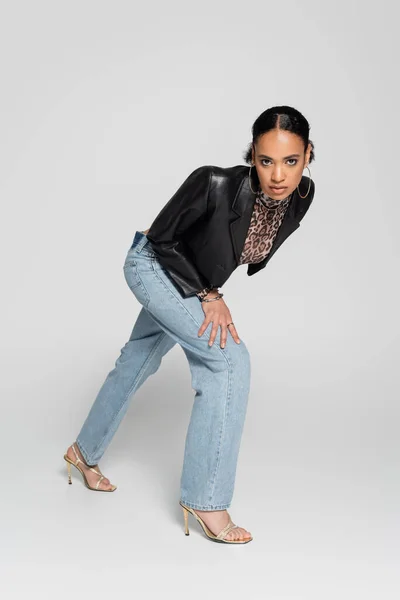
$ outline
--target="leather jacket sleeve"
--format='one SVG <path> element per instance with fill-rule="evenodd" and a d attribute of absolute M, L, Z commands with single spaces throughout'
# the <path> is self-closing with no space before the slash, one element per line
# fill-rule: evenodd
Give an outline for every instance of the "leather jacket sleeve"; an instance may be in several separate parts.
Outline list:
<path fill-rule="evenodd" d="M 212 171 L 211 166 L 200 166 L 192 172 L 158 214 L 147 233 L 147 237 L 160 263 L 170 274 L 182 292 L 185 297 L 193 295 L 206 287 L 210 286 L 210 282 L 200 273 L 192 260 L 181 236 L 186 231 L 197 221 L 207 215 L 208 200 Z"/>

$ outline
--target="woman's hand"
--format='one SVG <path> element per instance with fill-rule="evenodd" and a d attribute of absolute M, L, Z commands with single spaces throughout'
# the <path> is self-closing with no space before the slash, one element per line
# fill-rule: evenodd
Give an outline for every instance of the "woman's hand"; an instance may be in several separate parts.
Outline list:
<path fill-rule="evenodd" d="M 210 333 L 209 346 L 211 346 L 214 342 L 220 326 L 221 328 L 221 335 L 220 344 L 221 348 L 225 347 L 228 329 L 236 343 L 241 343 L 235 327 L 232 323 L 228 328 L 227 325 L 232 322 L 231 314 L 222 297 L 221 299 L 211 302 L 201 302 L 205 314 L 205 318 L 203 323 L 198 332 L 199 337 L 201 337 L 211 321 L 213 324 L 211 334 Z M 217 296 L 219 292 L 210 292 L 205 298 L 212 298 Z"/>

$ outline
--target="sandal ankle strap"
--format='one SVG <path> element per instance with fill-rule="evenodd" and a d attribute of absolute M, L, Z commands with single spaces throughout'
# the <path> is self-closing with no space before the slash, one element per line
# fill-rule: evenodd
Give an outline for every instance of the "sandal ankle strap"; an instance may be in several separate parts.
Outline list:
<path fill-rule="evenodd" d="M 83 461 L 79 458 L 75 449 L 74 445 L 73 443 L 72 448 L 73 450 L 77 459 L 75 464 L 77 465 L 79 462 L 83 464 L 90 470 L 96 474 L 101 477 L 101 478 L 98 483 L 99 484 L 104 477 L 101 473 L 96 470 L 88 465 Z"/>

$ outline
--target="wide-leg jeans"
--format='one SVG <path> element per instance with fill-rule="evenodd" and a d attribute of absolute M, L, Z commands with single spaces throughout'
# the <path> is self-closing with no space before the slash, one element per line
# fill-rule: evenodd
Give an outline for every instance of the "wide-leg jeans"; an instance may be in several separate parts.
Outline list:
<path fill-rule="evenodd" d="M 248 350 L 242 339 L 238 345 L 228 331 L 225 348 L 220 347 L 220 327 L 213 344 L 209 347 L 209 339 L 212 327 L 212 322 L 200 338 L 197 333 L 205 318 L 202 304 L 196 296 L 185 298 L 166 269 L 161 266 L 146 235 L 136 230 L 132 245 L 127 254 L 123 269 L 127 284 L 142 307 L 129 338 L 103 384 L 76 439 L 79 448 L 88 465 L 98 464 L 127 410 L 133 395 L 148 378 L 157 371 L 165 354 L 177 343 L 182 347 L 189 363 L 192 385 L 195 395 L 186 437 L 180 492 L 180 500 L 189 507 L 201 510 L 222 510 L 230 507 L 233 495 L 237 464 L 250 387 L 250 359 Z"/>

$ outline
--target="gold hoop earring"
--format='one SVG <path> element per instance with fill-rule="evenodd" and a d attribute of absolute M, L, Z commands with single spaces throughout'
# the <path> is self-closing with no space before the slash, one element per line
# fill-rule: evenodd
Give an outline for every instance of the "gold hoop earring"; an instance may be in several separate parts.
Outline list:
<path fill-rule="evenodd" d="M 251 185 L 251 170 L 254 165 L 255 164 L 251 164 L 249 171 L 248 177 L 249 179 L 249 186 L 251 190 L 254 194 L 257 194 L 257 191 L 254 191 Z"/>
<path fill-rule="evenodd" d="M 302 198 L 306 198 L 308 195 L 311 187 L 311 183 L 312 179 L 311 178 L 311 173 L 309 168 L 307 165 L 306 169 L 307 168 L 309 172 L 309 183 L 308 190 L 305 196 L 301 196 L 300 191 L 299 193 L 299 188 L 297 185 L 297 190 L 300 197 Z"/>

